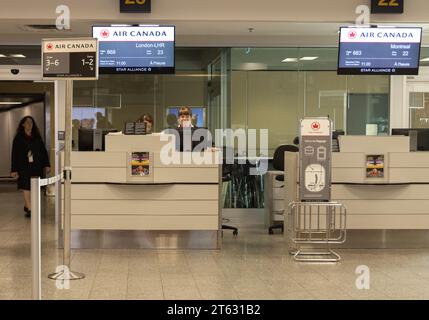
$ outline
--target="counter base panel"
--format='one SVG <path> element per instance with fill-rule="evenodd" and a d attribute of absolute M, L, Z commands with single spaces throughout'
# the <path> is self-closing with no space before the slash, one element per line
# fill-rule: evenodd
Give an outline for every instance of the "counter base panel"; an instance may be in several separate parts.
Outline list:
<path fill-rule="evenodd" d="M 139 230 L 135 231 L 125 230 L 72 230 L 72 236 L 71 245 L 73 249 L 182 249 L 205 250 L 216 250 L 221 248 L 221 231 L 214 231 L 147 231 Z M 62 234 L 59 238 L 62 239 Z M 63 245 L 60 242 L 60 247 Z"/>
<path fill-rule="evenodd" d="M 349 249 L 424 249 L 429 248 L 429 230 L 347 230 L 347 240 L 345 244 L 340 246 L 340 248 Z"/>
<path fill-rule="evenodd" d="M 376 230 L 365 230 L 347 230 L 347 238 L 345 243 L 340 245 L 331 245 L 331 248 L 339 250 L 346 249 L 366 250 L 371 249 L 406 249 L 410 250 L 423 249 L 429 249 L 429 230 L 381 230 L 383 229 Z M 325 244 L 322 246 L 311 245 L 311 248 L 326 248 Z M 377 252 L 366 251 L 362 254 L 377 254 Z M 302 245 L 302 249 L 309 248 L 309 246 Z M 340 255 L 347 252 L 345 251 L 339 251 Z M 291 243 L 288 237 L 289 247 Z M 405 250 L 403 254 L 407 254 Z"/>
<path fill-rule="evenodd" d="M 219 230 L 219 217 L 214 215 L 210 216 L 197 216 L 193 215 L 187 216 L 175 216 L 167 215 L 163 216 L 157 215 L 153 216 L 147 215 L 145 216 L 139 215 L 72 215 L 72 229 L 75 230 L 136 230 L 151 230 L 160 231 L 165 230 L 210 231 L 215 231 Z"/>

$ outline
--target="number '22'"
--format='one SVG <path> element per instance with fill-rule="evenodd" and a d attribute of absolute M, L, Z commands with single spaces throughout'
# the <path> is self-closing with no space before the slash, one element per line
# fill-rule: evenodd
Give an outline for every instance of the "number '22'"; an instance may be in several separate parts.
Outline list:
<path fill-rule="evenodd" d="M 378 5 L 381 6 L 385 6 L 394 7 L 399 6 L 399 4 L 397 0 L 379 0 Z"/>

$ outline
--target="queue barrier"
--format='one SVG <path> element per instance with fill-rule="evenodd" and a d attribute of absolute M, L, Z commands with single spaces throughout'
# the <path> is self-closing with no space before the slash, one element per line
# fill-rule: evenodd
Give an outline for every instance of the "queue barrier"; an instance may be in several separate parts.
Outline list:
<path fill-rule="evenodd" d="M 345 206 L 336 202 L 291 202 L 288 207 L 288 229 L 290 238 L 296 247 L 291 252 L 294 256 L 295 261 L 304 262 L 337 262 L 341 260 L 341 256 L 331 249 L 331 245 L 336 244 L 343 244 L 346 240 L 346 221 L 347 211 Z"/>
<path fill-rule="evenodd" d="M 32 300 L 41 300 L 41 202 L 40 197 L 41 191 L 41 187 L 58 183 L 63 179 L 64 175 L 63 173 L 56 176 L 44 179 L 40 179 L 40 177 L 35 177 L 31 178 L 31 249 L 32 271 Z M 60 197 L 57 191 L 57 197 Z"/>

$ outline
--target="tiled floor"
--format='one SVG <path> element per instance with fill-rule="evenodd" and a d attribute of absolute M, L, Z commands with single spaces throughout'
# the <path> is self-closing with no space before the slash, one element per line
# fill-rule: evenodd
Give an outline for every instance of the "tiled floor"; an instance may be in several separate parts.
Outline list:
<path fill-rule="evenodd" d="M 46 212 L 43 216 L 43 299 L 275 299 L 429 299 L 429 250 L 341 250 L 342 262 L 335 264 L 302 264 L 294 262 L 289 255 L 287 246 L 282 236 L 278 235 L 269 236 L 264 227 L 241 228 L 238 238 L 233 238 L 230 233 L 225 232 L 222 251 L 196 251 L 112 250 L 73 250 L 72 269 L 86 274 L 86 279 L 72 282 L 69 290 L 58 290 L 55 282 L 47 279 L 47 275 L 55 270 L 61 261 L 61 251 L 55 248 L 55 231 L 52 214 Z M 30 299 L 31 278 L 30 255 L 30 220 L 24 218 L 22 210 L 21 197 L 11 186 L 0 185 L 0 299 Z M 370 271 L 370 290 L 360 290 L 356 288 L 356 268 L 361 265 L 368 266 Z M 53 205 L 48 203 L 47 209 Z"/>

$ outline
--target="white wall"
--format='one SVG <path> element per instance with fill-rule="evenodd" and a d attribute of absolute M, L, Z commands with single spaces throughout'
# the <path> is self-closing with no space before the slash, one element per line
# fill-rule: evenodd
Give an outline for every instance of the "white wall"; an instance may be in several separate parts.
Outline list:
<path fill-rule="evenodd" d="M 0 19 L 51 19 L 55 17 L 55 9 L 57 5 L 64 4 L 70 6 L 73 19 L 87 19 L 108 21 L 114 18 L 124 20 L 144 20 L 144 22 L 167 20 L 210 21 L 281 21 L 322 22 L 350 22 L 355 20 L 355 8 L 362 4 L 370 5 L 371 0 L 337 0 L 315 1 L 277 0 L 254 1 L 244 0 L 219 0 L 215 1 L 203 0 L 152 0 L 152 14 L 119 14 L 119 1 L 115 0 L 49 0 L 37 1 L 37 6 L 31 1 L 9 1 L 1 0 Z M 406 2 L 404 15 L 373 15 L 374 21 L 389 21 L 420 22 L 428 20 L 427 12 L 429 4 L 427 0 L 414 0 Z"/>

